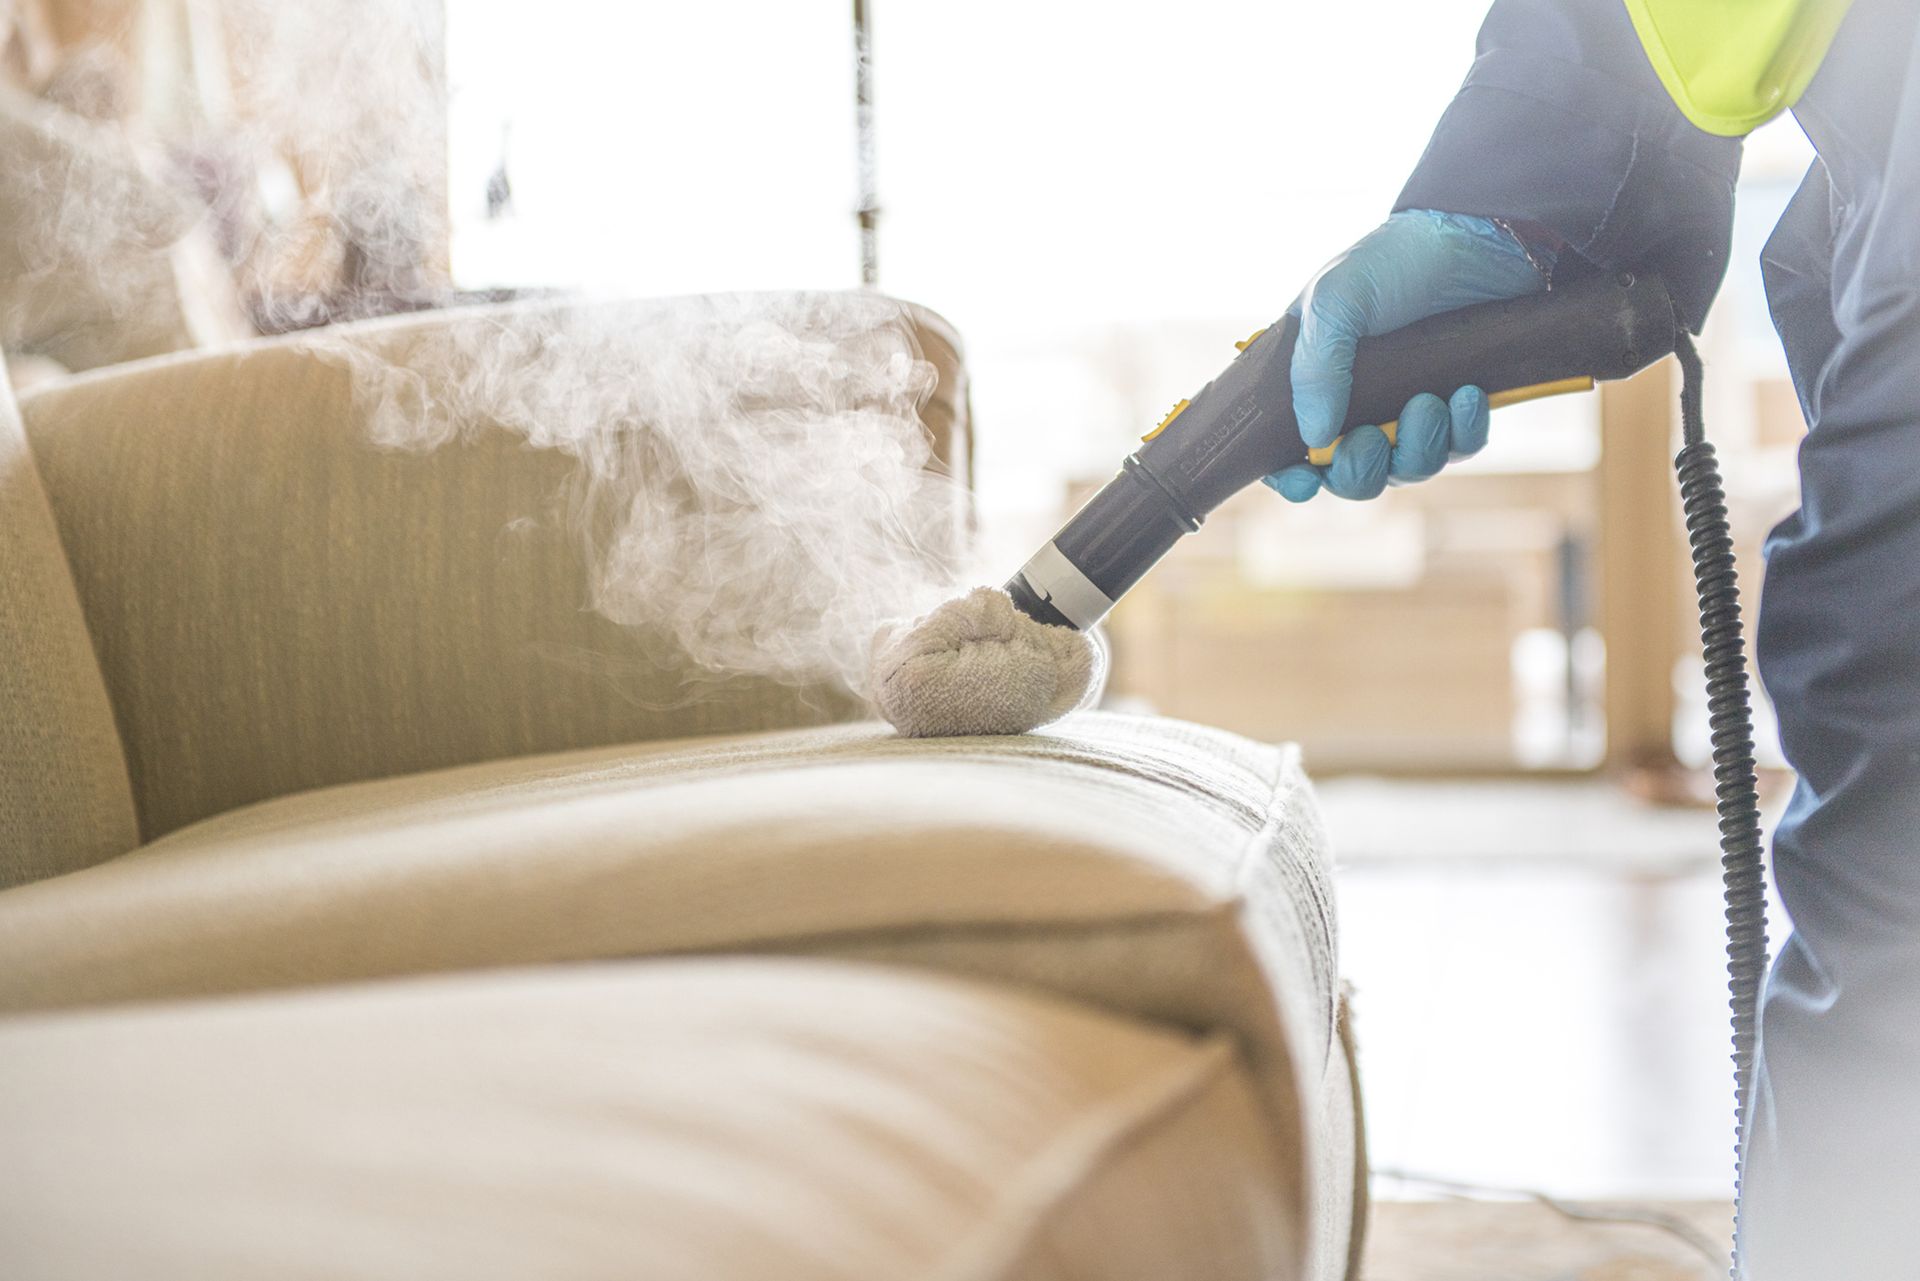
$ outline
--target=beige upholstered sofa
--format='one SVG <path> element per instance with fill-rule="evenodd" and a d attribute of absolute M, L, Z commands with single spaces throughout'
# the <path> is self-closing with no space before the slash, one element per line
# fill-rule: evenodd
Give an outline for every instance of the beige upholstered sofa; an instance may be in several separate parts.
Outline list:
<path fill-rule="evenodd" d="M 1023 738 L 902 742 L 843 695 L 740 678 L 690 701 L 623 697 L 596 668 L 554 656 L 617 649 L 620 631 L 584 608 L 579 555 L 565 536 L 500 532 L 551 500 L 559 463 L 501 434 L 416 454 L 371 447 L 343 369 L 296 341 L 108 367 L 0 406 L 0 1274 L 10 1278 L 647 1278 L 661 1281 L 1340 1278 L 1356 1241 L 1360 1158 L 1324 839 L 1296 753 L 1183 723 L 1091 713 Z M 899 319 L 940 377 L 923 417 L 947 466 L 964 471 L 967 397 L 955 341 L 937 317 L 909 308 Z M 484 323 L 471 311 L 405 321 L 400 328 Z"/>

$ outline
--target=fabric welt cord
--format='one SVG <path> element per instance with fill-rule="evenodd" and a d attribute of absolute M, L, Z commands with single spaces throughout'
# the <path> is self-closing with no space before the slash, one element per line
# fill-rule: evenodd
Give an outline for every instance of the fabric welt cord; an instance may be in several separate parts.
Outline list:
<path fill-rule="evenodd" d="M 1018 734 L 1039 728 L 1095 700 L 1104 682 L 1106 656 L 1093 636 L 1073 629 L 1042 624 L 1021 613 L 1003 590 L 983 586 L 945 603 L 915 621 L 885 629 L 875 644 L 869 692 L 882 715 L 905 737 Z"/>

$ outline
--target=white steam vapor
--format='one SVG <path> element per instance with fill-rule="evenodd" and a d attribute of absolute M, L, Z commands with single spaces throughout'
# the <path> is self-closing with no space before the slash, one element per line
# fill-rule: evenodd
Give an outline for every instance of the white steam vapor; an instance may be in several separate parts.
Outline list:
<path fill-rule="evenodd" d="M 244 244 L 251 305 L 269 328 L 377 313 L 398 300 L 427 305 L 446 284 L 439 260 L 447 235 L 445 176 L 447 98 L 442 0 L 327 0 L 323 3 L 288 3 L 284 0 L 217 0 L 223 35 L 237 73 L 227 127 L 238 132 L 245 153 L 286 163 L 301 191 L 298 209 L 269 210 L 267 226 L 235 229 Z"/>
<path fill-rule="evenodd" d="M 38 68 L 0 67 L 0 344 L 85 368 L 242 336 L 429 305 L 446 292 L 445 85 L 440 0 L 206 0 L 188 5 L 121 5 L 121 42 L 36 47 Z M 0 0 L 0 44 L 13 27 Z"/>
<path fill-rule="evenodd" d="M 374 331 L 316 338 L 320 351 L 350 366 L 369 433 L 382 446 L 425 451 L 480 431 L 505 430 L 572 460 L 565 510 L 586 561 L 592 608 L 644 638 L 662 638 L 707 672 L 763 676 L 794 685 L 833 684 L 863 695 L 874 638 L 884 623 L 921 612 L 950 594 L 961 504 L 954 482 L 938 471 L 919 411 L 936 386 L 936 371 L 918 352 L 902 305 L 868 294 L 725 295 L 642 304 L 550 303 L 482 313 L 422 329 L 400 360 L 386 354 Z"/>
<path fill-rule="evenodd" d="M 0 85 L 0 341 L 10 349 L 48 352 L 70 365 L 85 366 L 158 353 L 187 343 L 175 293 L 171 248 L 193 224 L 197 213 L 184 194 L 169 187 L 116 130 Z"/>
<path fill-rule="evenodd" d="M 885 622 L 922 613 L 948 595 L 964 502 L 937 468 L 920 410 L 937 383 L 901 305 L 859 294 L 736 296 L 635 305 L 572 300 L 453 312 L 421 325 L 344 327 L 327 323 L 463 302 L 447 278 L 445 6 L 438 0 L 211 0 L 166 8 L 141 56 L 176 73 L 146 80 L 108 50 L 70 57 L 36 93 L 0 93 L 0 343 L 85 367 L 203 342 L 184 314 L 180 247 L 191 232 L 212 247 L 230 309 L 267 333 L 310 326 L 315 351 L 348 367 L 371 440 L 392 449 L 429 450 L 477 433 L 503 430 L 571 461 L 561 510 L 585 561 L 590 607 L 627 629 L 660 666 L 864 692 L 874 634 Z"/>

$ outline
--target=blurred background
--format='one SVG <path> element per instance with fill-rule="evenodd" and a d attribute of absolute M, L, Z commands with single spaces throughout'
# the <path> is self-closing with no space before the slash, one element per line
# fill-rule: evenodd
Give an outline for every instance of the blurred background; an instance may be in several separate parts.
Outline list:
<path fill-rule="evenodd" d="M 7 84 L 161 147 L 216 215 L 203 256 L 229 267 L 230 296 L 181 308 L 178 327 L 276 332 L 345 317 L 554 289 L 643 294 L 872 285 L 943 312 L 968 345 L 982 580 L 1003 580 L 1161 417 L 1285 307 L 1315 269 L 1383 218 L 1471 59 L 1481 0 L 1210 0 L 1092 9 L 1076 0 L 745 0 L 725 5 L 486 0 L 168 0 L 10 1 L 4 54 Z M 1302 744 L 1323 792 L 1342 869 L 1345 969 L 1354 980 L 1376 1165 L 1393 1170 L 1584 1195 L 1723 1198 L 1732 1164 L 1713 821 L 1704 808 L 1705 715 L 1671 462 L 1677 378 L 1666 364 L 1602 393 L 1501 410 L 1484 455 L 1372 503 L 1287 505 L 1262 489 L 1231 501 L 1124 601 L 1111 620 L 1114 703 Z M 1760 292 L 1757 251 L 1812 153 L 1788 118 L 1748 141 L 1730 274 L 1705 333 L 1709 431 L 1723 453 L 1750 603 L 1763 533 L 1795 503 L 1794 452 L 1803 428 Z M 1761 756 L 1781 763 L 1763 701 Z M 866 49 L 866 109 L 857 106 L 858 49 Z M 77 369 L 100 353 L 52 352 Z"/>

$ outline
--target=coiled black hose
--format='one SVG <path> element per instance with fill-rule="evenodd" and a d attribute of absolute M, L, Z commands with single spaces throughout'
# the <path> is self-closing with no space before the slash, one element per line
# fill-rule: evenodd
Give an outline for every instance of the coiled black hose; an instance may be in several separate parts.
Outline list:
<path fill-rule="evenodd" d="M 1704 439 L 1701 362 L 1689 336 L 1681 330 L 1675 352 L 1681 366 L 1683 446 L 1675 460 L 1693 563 L 1699 605 L 1723 873 L 1728 981 L 1731 1007 L 1736 1119 L 1735 1193 L 1744 1174 L 1744 1149 L 1751 1102 L 1756 1046 L 1759 996 L 1767 962 L 1766 906 L 1753 730 L 1734 555 L 1724 491 L 1713 446 Z M 1738 1280 L 1737 1258 L 1728 1275 Z"/>

